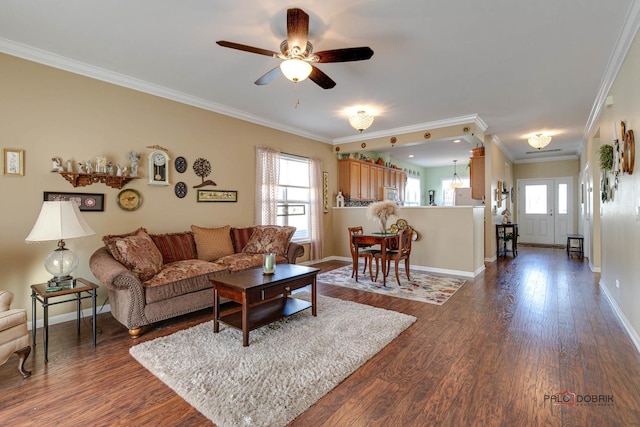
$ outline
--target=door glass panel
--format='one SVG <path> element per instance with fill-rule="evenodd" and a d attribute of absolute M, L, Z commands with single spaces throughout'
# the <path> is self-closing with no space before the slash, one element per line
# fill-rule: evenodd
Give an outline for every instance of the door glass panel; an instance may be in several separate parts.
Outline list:
<path fill-rule="evenodd" d="M 548 210 L 547 209 L 547 185 L 525 185 L 525 214 L 546 214 Z"/>
<path fill-rule="evenodd" d="M 558 187 L 558 214 L 565 214 L 565 216 L 568 212 L 567 199 L 567 192 L 568 188 L 567 184 L 559 184 Z"/>

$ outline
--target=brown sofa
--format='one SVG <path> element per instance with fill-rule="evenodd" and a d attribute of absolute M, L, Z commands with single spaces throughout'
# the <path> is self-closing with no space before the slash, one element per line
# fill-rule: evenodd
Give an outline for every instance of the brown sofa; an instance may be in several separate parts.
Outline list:
<path fill-rule="evenodd" d="M 210 307 L 213 303 L 211 278 L 262 265 L 262 253 L 276 252 L 276 263 L 295 263 L 296 259 L 304 254 L 304 247 L 291 241 L 295 227 L 263 226 L 236 228 L 228 226 L 217 228 L 205 228 L 193 226 L 191 231 L 158 235 L 150 234 L 143 227 L 128 234 L 103 236 L 105 246 L 95 250 L 90 259 L 90 269 L 94 275 L 108 290 L 111 313 L 115 319 L 128 328 L 130 336 L 137 337 L 142 331 L 142 327 L 166 319 Z"/>

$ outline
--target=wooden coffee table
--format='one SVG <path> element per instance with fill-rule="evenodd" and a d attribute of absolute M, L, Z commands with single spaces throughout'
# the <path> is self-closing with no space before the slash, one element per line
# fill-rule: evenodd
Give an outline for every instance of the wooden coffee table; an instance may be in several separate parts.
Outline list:
<path fill-rule="evenodd" d="M 316 291 L 316 275 L 321 269 L 291 264 L 278 264 L 275 273 L 271 275 L 264 275 L 261 267 L 211 279 L 213 285 L 214 295 L 213 313 L 214 333 L 219 332 L 219 322 L 243 331 L 243 346 L 249 346 L 249 331 L 311 307 L 313 316 L 317 316 Z M 291 291 L 302 288 L 311 285 L 311 302 L 291 297 Z M 221 312 L 220 301 L 223 297 L 228 299 L 232 302 L 225 305 L 225 309 Z"/>

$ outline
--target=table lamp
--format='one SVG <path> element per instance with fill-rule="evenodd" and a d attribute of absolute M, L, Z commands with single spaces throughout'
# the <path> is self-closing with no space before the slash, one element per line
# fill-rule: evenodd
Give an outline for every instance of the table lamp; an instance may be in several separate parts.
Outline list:
<path fill-rule="evenodd" d="M 96 234 L 83 218 L 76 203 L 71 201 L 45 201 L 35 225 L 25 240 L 28 243 L 58 240 L 58 247 L 45 260 L 44 266 L 47 271 L 54 276 L 47 284 L 51 287 L 72 287 L 74 282 L 71 273 L 75 270 L 79 263 L 77 255 L 65 247 L 64 239 L 69 239 L 90 236 Z"/>

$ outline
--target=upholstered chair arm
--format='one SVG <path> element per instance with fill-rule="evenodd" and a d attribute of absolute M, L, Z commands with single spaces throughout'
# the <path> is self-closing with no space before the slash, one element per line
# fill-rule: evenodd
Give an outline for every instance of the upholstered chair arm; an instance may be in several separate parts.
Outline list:
<path fill-rule="evenodd" d="M 289 263 L 291 264 L 295 264 L 298 257 L 302 257 L 304 254 L 304 247 L 301 245 L 297 243 L 291 242 L 289 245 L 287 253 L 287 258 Z"/>
<path fill-rule="evenodd" d="M 10 305 L 13 299 L 13 295 L 11 292 L 0 290 L 0 312 L 8 311 L 10 309 Z"/>

